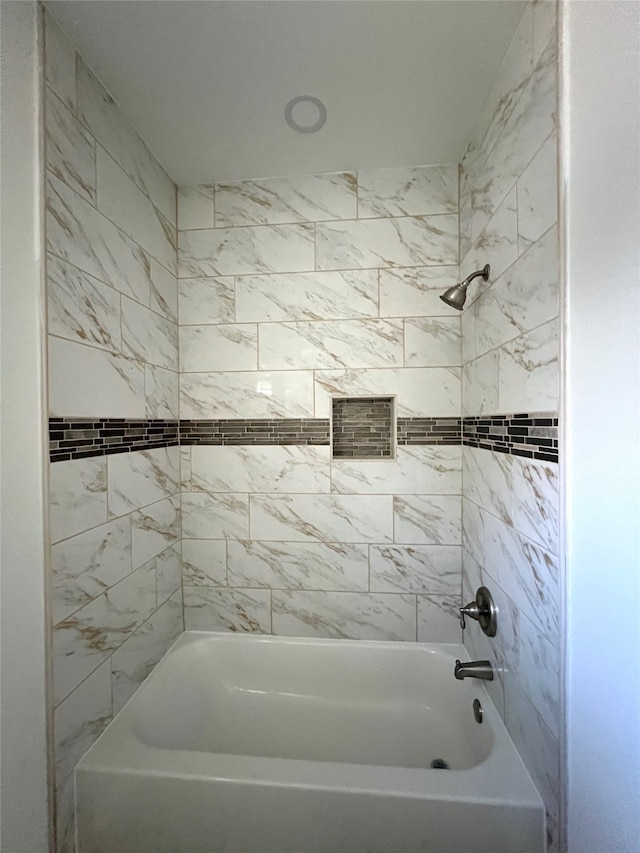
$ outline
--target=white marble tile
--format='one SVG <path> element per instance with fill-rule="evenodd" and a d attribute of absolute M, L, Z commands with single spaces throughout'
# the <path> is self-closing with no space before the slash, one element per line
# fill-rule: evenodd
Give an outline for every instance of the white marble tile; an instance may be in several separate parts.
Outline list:
<path fill-rule="evenodd" d="M 417 445 L 415 446 L 398 446 L 395 460 L 364 460 L 334 459 L 331 466 L 332 492 L 344 494 L 417 494 L 431 493 L 439 495 L 459 495 L 461 491 L 461 446 Z"/>
<path fill-rule="evenodd" d="M 250 495 L 251 539 L 270 541 L 315 541 L 353 543 L 377 542 L 382 543 L 391 542 L 393 537 L 392 499 L 390 495 Z"/>
<path fill-rule="evenodd" d="M 128 575 L 132 570 L 131 547 L 131 521 L 126 517 L 91 529 L 53 545 L 51 550 L 52 583 L 51 596 L 53 625 L 57 623 L 107 590 Z"/>
<path fill-rule="evenodd" d="M 50 466 L 49 481 L 49 513 L 51 542 L 56 542 L 107 522 L 107 463 L 105 457 L 91 457 L 89 458 L 56 462 Z"/>
<path fill-rule="evenodd" d="M 178 295 L 179 321 L 181 325 L 207 323 L 205 324 L 232 323 L 236 320 L 234 277 L 221 277 L 211 278 L 179 279 L 178 284 Z"/>
<path fill-rule="evenodd" d="M 337 320 L 326 322 L 298 323 L 265 323 L 259 325 L 259 365 L 261 369 L 287 369 L 378 368 L 402 366 L 403 358 L 403 328 L 401 320 L 369 320 Z"/>
<path fill-rule="evenodd" d="M 121 645 L 110 658 L 114 713 L 119 711 L 151 672 L 183 629 L 182 601 L 180 592 L 170 598 Z"/>
<path fill-rule="evenodd" d="M 401 217 L 393 219 L 377 219 L 317 224 L 316 229 L 316 267 L 323 270 L 376 267 L 395 267 L 456 264 L 458 260 L 458 216 L 447 214 L 430 217 Z"/>
<path fill-rule="evenodd" d="M 168 370 L 152 365 L 144 364 L 146 410 L 146 418 L 153 419 L 177 419 L 179 414 L 178 397 L 178 375 L 176 371 Z"/>
<path fill-rule="evenodd" d="M 72 773 L 75 766 L 82 756 L 92 745 L 112 719 L 113 713 L 111 690 L 111 670 L 109 662 L 105 661 L 69 696 L 54 711 L 54 724 L 55 774 L 58 786 Z"/>
<path fill-rule="evenodd" d="M 557 38 L 557 26 L 558 4 L 555 0 L 533 0 L 532 6 L 533 18 L 533 62 L 537 63 L 549 42 Z"/>
<path fill-rule="evenodd" d="M 134 567 L 142 565 L 176 542 L 180 537 L 180 496 L 176 495 L 148 506 L 131 514 L 132 534 L 132 557 Z"/>
<path fill-rule="evenodd" d="M 166 318 L 130 299 L 122 297 L 122 336 L 123 352 L 139 361 L 174 370 L 178 369 L 178 337 L 176 324 Z"/>
<path fill-rule="evenodd" d="M 499 400 L 498 391 L 499 384 L 498 365 L 498 351 L 491 351 L 463 366 L 462 373 L 462 407 L 463 415 L 475 416 L 488 413 L 497 413 Z M 521 411 L 518 409 L 510 409 L 505 411 Z"/>
<path fill-rule="evenodd" d="M 460 253 L 460 263 L 462 264 L 465 258 L 472 246 L 472 217 L 471 198 L 468 189 L 466 194 L 460 197 L 459 223 L 460 233 L 459 237 L 460 243 L 459 249 Z M 463 173 L 460 166 L 461 177 Z"/>
<path fill-rule="evenodd" d="M 120 305 L 121 297 L 119 292 L 54 256 L 49 253 L 47 260 L 48 329 L 51 334 L 76 342 L 83 343 L 113 352 L 121 352 L 121 320 Z"/>
<path fill-rule="evenodd" d="M 95 203 L 96 189 L 96 166 L 95 141 L 69 109 L 47 88 L 45 94 L 45 115 L 46 137 L 45 146 L 47 167 L 53 174 L 86 199 Z"/>
<path fill-rule="evenodd" d="M 149 303 L 150 285 L 150 261 L 142 249 L 93 207 L 49 173 L 47 185 L 47 215 L 46 219 L 47 247 L 49 251 L 127 295 L 145 304 Z"/>
<path fill-rule="evenodd" d="M 154 311 L 163 315 L 176 324 L 178 313 L 178 286 L 176 276 L 151 257 L 150 262 L 150 278 L 151 282 L 150 297 L 150 308 Z"/>
<path fill-rule="evenodd" d="M 53 634 L 53 678 L 55 702 L 59 703 L 92 672 L 144 621 L 150 616 L 156 606 L 156 570 L 154 561 L 129 575 L 105 593 L 55 626 Z"/>
<path fill-rule="evenodd" d="M 466 307 L 461 316 L 461 338 L 462 364 L 464 365 L 473 360 L 477 357 L 476 338 L 476 325 L 477 301 Z"/>
<path fill-rule="evenodd" d="M 513 524 L 517 530 L 555 554 L 559 554 L 559 472 L 556 464 L 513 457 Z"/>
<path fill-rule="evenodd" d="M 227 544 L 225 540 L 182 539 L 182 565 L 183 581 L 185 585 L 227 586 Z M 259 586 L 258 583 L 251 586 Z"/>
<path fill-rule="evenodd" d="M 461 631 L 459 621 L 460 593 L 449 596 L 430 596 L 418 595 L 417 600 L 417 642 L 432 643 L 459 643 L 461 639 Z"/>
<path fill-rule="evenodd" d="M 97 413 L 103 416 L 127 418 L 143 417 L 145 412 L 144 367 L 131 359 L 90 347 L 49 336 L 49 407 L 51 416 L 93 416 Z"/>
<path fill-rule="evenodd" d="M 456 545 L 461 544 L 461 499 L 459 495 L 434 495 L 412 494 L 403 496 L 394 495 L 394 542 L 401 544 Z"/>
<path fill-rule="evenodd" d="M 176 544 L 171 546 L 160 553 L 156 559 L 157 583 L 157 604 L 159 608 L 162 605 L 181 588 L 182 578 L 181 555 L 180 545 Z"/>
<path fill-rule="evenodd" d="M 328 493 L 330 489 L 329 465 L 331 449 L 327 446 L 299 445 L 253 445 L 232 446 L 196 445 L 191 448 L 191 490 L 211 493 L 222 492 L 243 492 Z"/>
<path fill-rule="evenodd" d="M 406 320 L 404 324 L 405 358 L 405 365 L 411 367 L 430 367 L 454 365 L 461 365 L 461 331 L 460 316 L 452 318 L 419 318 Z"/>
<path fill-rule="evenodd" d="M 514 673 L 516 679 L 537 711 L 548 726 L 555 737 L 559 737 L 561 718 L 560 696 L 561 690 L 560 677 L 561 667 L 559 638 L 552 638 L 551 643 L 524 614 L 518 623 L 518 638 L 519 652 Z"/>
<path fill-rule="evenodd" d="M 557 221 L 558 195 L 557 142 L 556 135 L 552 134 L 519 178 L 517 186 L 518 198 L 518 246 L 521 255 L 528 246 L 535 242 Z"/>
<path fill-rule="evenodd" d="M 458 169 L 457 164 L 392 168 L 358 171 L 358 218 L 411 216 L 429 214 L 439 214 L 456 213 L 458 209 Z"/>
<path fill-rule="evenodd" d="M 314 226 L 306 224 L 295 224 L 224 229 L 208 229 L 180 232 L 178 256 L 179 277 L 242 275 L 256 273 L 310 271 L 314 269 Z"/>
<path fill-rule="evenodd" d="M 464 496 L 506 523 L 511 525 L 513 518 L 513 466 L 517 457 L 484 449 L 465 446 L 463 450 L 463 474 Z"/>
<path fill-rule="evenodd" d="M 179 458 L 178 447 L 171 447 L 135 451 L 127 453 L 112 454 L 107 457 L 109 518 L 114 518 L 169 497 L 179 491 Z"/>
<path fill-rule="evenodd" d="M 485 566 L 485 526 L 484 515 L 478 506 L 470 500 L 463 498 L 462 507 L 462 538 L 463 550 L 469 553 L 480 566 Z"/>
<path fill-rule="evenodd" d="M 542 411 L 554 411 L 558 409 L 559 352 L 558 322 L 554 320 L 506 344 L 499 351 L 499 407 L 502 412 Z"/>
<path fill-rule="evenodd" d="M 273 633 L 282 636 L 299 636 L 356 639 L 416 641 L 416 607 L 415 596 L 379 594 L 360 592 L 314 592 L 298 590 L 274 590 L 272 594 L 273 624 Z"/>
<path fill-rule="evenodd" d="M 461 546 L 449 545 L 423 545 L 395 546 L 370 546 L 370 589 L 374 592 L 400 592 L 445 595 L 452 596 L 459 592 L 461 583 Z"/>
<path fill-rule="evenodd" d="M 243 633 L 271 633 L 271 592 L 266 589 L 228 589 L 199 586 L 184 586 L 184 609 L 186 630 L 228 631 Z"/>
<path fill-rule="evenodd" d="M 44 72 L 46 81 L 61 100 L 73 110 L 76 105 L 76 52 L 73 44 L 48 10 L 44 11 Z"/>
<path fill-rule="evenodd" d="M 357 182 L 354 172 L 280 177 L 251 181 L 215 183 L 215 222 L 217 227 L 304 222 L 355 218 L 357 214 Z"/>
<path fill-rule="evenodd" d="M 98 209 L 167 269 L 172 273 L 176 273 L 176 250 L 177 240 L 175 226 L 151 203 L 147 197 L 102 147 L 98 145 L 96 155 L 97 189 L 97 203 Z"/>
<path fill-rule="evenodd" d="M 490 265 L 490 274 L 487 283 L 481 278 L 474 279 L 470 287 L 468 299 L 473 301 L 496 281 L 518 258 L 518 207 L 515 187 L 512 188 L 499 206 L 482 231 L 473 242 L 469 250 L 462 258 L 460 268 L 460 279 L 464 279 L 474 272 L 483 268 L 488 262 Z"/>
<path fill-rule="evenodd" d="M 213 185 L 193 185 L 191 186 L 178 186 L 177 192 L 178 230 L 209 228 L 214 228 L 214 190 Z"/>
<path fill-rule="evenodd" d="M 184 373 L 180 377 L 180 418 L 280 418 L 299 417 L 308 418 L 314 416 L 313 381 L 313 371 L 296 371 L 211 373 L 191 374 Z"/>
<path fill-rule="evenodd" d="M 328 320 L 370 318 L 378 316 L 378 270 L 346 270 L 331 272 L 320 272 L 238 277 L 236 284 L 236 303 L 237 319 L 241 322 Z"/>
<path fill-rule="evenodd" d="M 101 145 L 106 149 L 125 172 L 163 214 L 175 225 L 176 219 L 176 194 L 175 187 L 167 174 L 123 115 L 116 103 L 81 59 L 78 63 L 77 83 L 78 89 L 78 114 Z"/>
<path fill-rule="evenodd" d="M 212 494 L 192 492 L 182 492 L 182 533 L 185 538 L 202 539 L 247 539 L 249 535 L 249 499 L 247 494 Z"/>
<path fill-rule="evenodd" d="M 254 370 L 258 367 L 257 360 L 258 336 L 256 324 L 221 324 L 217 325 L 201 325 L 181 326 L 180 331 L 180 369 L 187 372 L 226 371 L 239 371 Z"/>
<path fill-rule="evenodd" d="M 430 416 L 452 417 L 460 415 L 460 368 L 441 368 L 409 368 L 321 370 L 315 372 L 315 418 L 329 418 L 332 396 L 358 396 L 363 397 L 396 395 L 396 413 L 397 417 Z"/>
<path fill-rule="evenodd" d="M 187 445 L 183 445 L 179 447 L 180 457 L 180 465 L 181 487 L 181 491 L 190 491 L 191 479 L 191 446 Z"/>
<path fill-rule="evenodd" d="M 228 555 L 228 584 L 234 587 L 262 587 L 292 589 L 315 589 L 345 591 L 366 591 L 368 587 L 368 551 L 366 545 L 338 543 L 290 542 L 261 542 L 240 540 L 227 543 Z"/>
<path fill-rule="evenodd" d="M 447 289 L 460 281 L 458 265 L 454 266 L 438 266 L 409 269 L 383 269 L 379 270 L 380 282 L 380 317 L 441 316 L 451 316 L 452 310 L 439 297 Z"/>
<path fill-rule="evenodd" d="M 55 795 L 55 803 L 56 825 L 55 829 L 56 847 L 56 853 L 76 853 L 75 836 L 75 805 L 74 774 L 70 774 L 63 782 L 56 786 Z"/>

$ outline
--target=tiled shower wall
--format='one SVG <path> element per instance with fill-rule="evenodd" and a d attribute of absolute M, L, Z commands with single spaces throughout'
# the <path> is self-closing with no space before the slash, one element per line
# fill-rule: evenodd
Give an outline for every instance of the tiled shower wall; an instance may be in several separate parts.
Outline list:
<path fill-rule="evenodd" d="M 49 357 L 49 398 L 53 443 L 50 482 L 51 578 L 49 586 L 52 623 L 54 738 L 58 853 L 73 850 L 73 766 L 183 628 L 180 567 L 179 450 L 168 441 L 158 441 L 153 425 L 177 420 L 177 317 L 175 187 L 48 13 L 45 23 L 46 214 Z M 127 437 L 151 430 L 154 449 L 128 451 Z"/>
<path fill-rule="evenodd" d="M 460 318 L 437 298 L 444 288 L 458 281 L 458 180 L 456 165 L 267 179 L 180 188 L 178 198 L 179 252 L 180 396 L 185 624 L 187 628 L 353 638 L 460 641 L 455 609 L 459 605 L 461 572 L 460 521 L 461 455 L 460 438 L 438 444 L 423 419 L 460 417 Z M 332 397 L 395 397 L 397 415 L 409 437 L 391 460 L 331 459 L 328 434 Z"/>
<path fill-rule="evenodd" d="M 552 455 L 558 404 L 558 316 L 559 268 L 557 218 L 557 62 L 556 3 L 542 0 L 529 4 L 476 125 L 461 166 L 461 263 L 463 276 L 489 262 L 491 268 L 490 282 L 470 285 L 471 302 L 462 315 L 463 414 L 484 417 L 484 437 L 477 434 L 463 454 L 463 593 L 468 600 L 481 582 L 491 588 L 500 610 L 499 632 L 494 640 L 487 639 L 473 622 L 464 635 L 471 657 L 491 658 L 500 677 L 489 688 L 510 733 L 544 799 L 548 815 L 550 851 L 559 851 L 561 699 L 561 676 L 558 511 L 558 464 L 542 460 Z M 528 412 L 546 425 L 529 427 L 539 445 L 517 437 L 508 453 L 491 450 L 487 435 L 500 434 L 502 427 L 491 415 L 518 413 L 526 424 Z"/>

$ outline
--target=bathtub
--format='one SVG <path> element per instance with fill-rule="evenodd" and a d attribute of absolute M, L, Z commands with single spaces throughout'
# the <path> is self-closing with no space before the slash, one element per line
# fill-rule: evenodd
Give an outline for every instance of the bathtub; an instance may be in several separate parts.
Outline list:
<path fill-rule="evenodd" d="M 467 659 L 462 646 L 309 639 L 189 632 L 182 634 L 155 670 L 75 768 L 78 853 L 419 853 L 543 853 L 544 815 L 542 802 L 480 681 L 455 681 L 453 674 L 455 656 Z M 482 724 L 475 721 L 472 704 L 477 696 L 484 710 Z M 441 759 L 450 769 L 431 769 L 431 762 Z"/>

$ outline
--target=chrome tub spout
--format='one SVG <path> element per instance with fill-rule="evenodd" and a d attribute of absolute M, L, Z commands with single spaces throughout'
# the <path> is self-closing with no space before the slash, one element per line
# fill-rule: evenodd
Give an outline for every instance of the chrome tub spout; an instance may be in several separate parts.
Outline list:
<path fill-rule="evenodd" d="M 461 680 L 468 677 L 475 678 L 483 680 L 492 681 L 494 677 L 492 667 L 490 661 L 486 660 L 478 661 L 472 661 L 463 663 L 457 659 L 455 663 L 454 675 L 456 679 Z"/>

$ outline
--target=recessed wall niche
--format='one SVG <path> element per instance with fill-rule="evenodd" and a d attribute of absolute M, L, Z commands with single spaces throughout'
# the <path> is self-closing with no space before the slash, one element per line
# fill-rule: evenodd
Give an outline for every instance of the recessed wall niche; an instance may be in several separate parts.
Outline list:
<path fill-rule="evenodd" d="M 395 399 L 391 397 L 362 397 L 358 398 L 332 398 L 331 436 L 332 458 L 375 459 L 393 459 L 395 455 Z"/>

